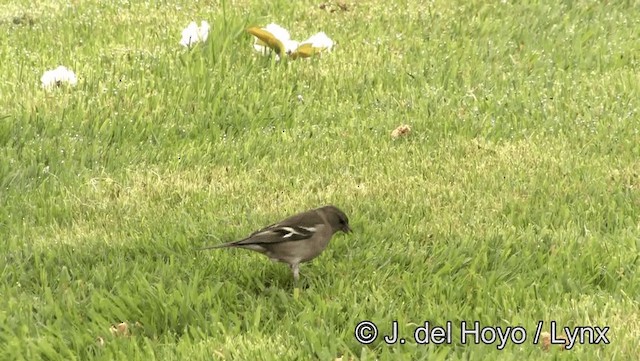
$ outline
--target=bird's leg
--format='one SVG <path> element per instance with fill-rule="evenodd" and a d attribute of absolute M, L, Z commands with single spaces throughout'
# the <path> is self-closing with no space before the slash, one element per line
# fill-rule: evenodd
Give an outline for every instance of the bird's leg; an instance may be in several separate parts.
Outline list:
<path fill-rule="evenodd" d="M 299 290 L 298 286 L 299 278 L 299 265 L 300 264 L 296 263 L 295 264 L 291 264 L 290 267 L 292 271 L 294 279 L 294 299 L 297 299 L 299 295 Z"/>
<path fill-rule="evenodd" d="M 289 265 L 292 271 L 294 279 L 294 283 L 297 285 L 299 278 L 299 264 L 296 263 L 296 264 Z"/>

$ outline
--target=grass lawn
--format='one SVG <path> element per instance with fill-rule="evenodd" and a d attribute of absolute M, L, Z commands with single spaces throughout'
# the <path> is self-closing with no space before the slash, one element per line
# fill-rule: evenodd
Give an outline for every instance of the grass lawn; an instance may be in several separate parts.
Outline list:
<path fill-rule="evenodd" d="M 0 6 L 0 162 L 0 360 L 638 360 L 640 340 L 640 6 L 630 1 L 348 1 L 344 7 L 334 1 L 197 1 L 5 0 Z M 194 251 L 199 247 L 237 239 L 293 213 L 332 203 L 345 210 L 355 232 L 336 235 L 323 255 L 302 267 L 300 297 L 294 297 L 290 268 L 247 250 Z M 278 62 L 255 52 L 247 27 L 279 23 L 300 41 L 321 30 L 337 43 L 332 52 L 308 59 Z M 560 335 L 583 326 L 583 341 L 566 352 L 558 344 L 545 351 L 537 331 L 550 332 L 554 320 Z M 463 344 L 462 321 L 502 332 L 517 330 L 507 342 L 475 344 L 470 333 Z M 40 83 L 41 74 L 62 64 L 77 73 L 77 85 L 45 90 Z M 212 24 L 208 39 L 188 50 L 179 44 L 182 28 L 203 19 Z M 431 327 L 452 324 L 449 342 L 417 344 L 413 333 L 428 320 Z M 378 337 L 364 345 L 354 334 L 364 320 L 377 324 Z M 390 133 L 404 123 L 412 133 L 394 140 Z M 390 346 L 383 337 L 391 334 L 395 320 L 400 337 Z M 490 342 L 492 330 L 481 333 Z"/>

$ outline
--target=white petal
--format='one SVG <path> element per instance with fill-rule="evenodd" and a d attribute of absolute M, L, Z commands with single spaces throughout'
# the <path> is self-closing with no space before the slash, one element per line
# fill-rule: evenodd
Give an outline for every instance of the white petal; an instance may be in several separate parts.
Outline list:
<path fill-rule="evenodd" d="M 255 40 L 253 46 L 255 51 L 263 55 L 268 55 L 271 51 L 271 49 L 263 42 L 259 40 L 261 39 L 255 38 Z"/>
<path fill-rule="evenodd" d="M 282 27 L 277 24 L 273 23 L 269 24 L 265 27 L 263 29 L 269 32 L 277 39 L 284 43 L 286 41 L 290 40 L 290 35 L 288 31 Z"/>
<path fill-rule="evenodd" d="M 285 51 L 287 54 L 293 52 L 298 48 L 299 44 L 299 42 L 294 40 L 287 40 L 282 42 L 285 48 Z"/>
<path fill-rule="evenodd" d="M 199 30 L 197 25 L 195 22 L 191 22 L 182 32 L 182 38 L 180 42 L 180 44 L 186 47 L 187 47 L 197 42 L 199 37 L 198 32 Z"/>
<path fill-rule="evenodd" d="M 311 44 L 314 48 L 325 49 L 330 52 L 334 44 L 334 43 L 323 31 L 313 35 L 306 40 L 301 43 L 306 45 L 306 43 Z"/>
<path fill-rule="evenodd" d="M 205 21 L 202 21 L 199 29 L 199 33 L 198 33 L 200 41 L 204 42 L 205 41 L 207 40 L 210 27 L 209 23 Z"/>
<path fill-rule="evenodd" d="M 262 45 L 256 43 L 255 42 L 253 46 L 255 51 L 265 55 L 268 50 L 268 48 Z"/>
<path fill-rule="evenodd" d="M 58 68 L 59 74 L 60 79 L 72 85 L 76 85 L 77 83 L 77 78 L 74 72 L 63 66 L 59 66 Z"/>
<path fill-rule="evenodd" d="M 41 80 L 42 86 L 46 88 L 47 87 L 51 85 L 54 81 L 52 78 L 52 76 L 51 71 L 45 71 L 41 78 Z"/>

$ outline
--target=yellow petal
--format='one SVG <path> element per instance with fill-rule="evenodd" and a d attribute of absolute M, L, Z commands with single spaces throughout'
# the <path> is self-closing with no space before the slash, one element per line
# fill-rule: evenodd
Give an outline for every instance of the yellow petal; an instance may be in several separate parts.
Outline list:
<path fill-rule="evenodd" d="M 295 60 L 299 57 L 303 58 L 307 58 L 310 57 L 316 53 L 316 49 L 309 43 L 304 43 L 299 46 L 294 52 L 290 54 L 290 57 Z"/>
<path fill-rule="evenodd" d="M 247 33 L 248 32 L 257 38 L 261 41 L 266 45 L 272 49 L 279 55 L 284 54 L 284 46 L 281 41 L 278 40 L 274 35 L 267 31 L 261 28 L 255 27 L 251 27 L 247 29 Z"/>

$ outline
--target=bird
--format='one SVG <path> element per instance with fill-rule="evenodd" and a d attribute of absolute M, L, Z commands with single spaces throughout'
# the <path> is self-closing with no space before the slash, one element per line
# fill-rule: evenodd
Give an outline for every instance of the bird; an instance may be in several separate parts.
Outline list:
<path fill-rule="evenodd" d="M 348 218 L 345 213 L 334 205 L 326 205 L 321 207 L 305 211 L 288 217 L 278 222 L 267 226 L 252 233 L 245 238 L 239 240 L 202 248 L 198 250 L 226 248 L 241 248 L 256 251 L 265 255 L 273 261 L 277 261 L 288 264 L 293 274 L 294 282 L 297 286 L 299 279 L 299 264 L 308 262 L 320 255 L 328 245 L 334 234 L 340 231 L 346 234 L 352 232 Z"/>

